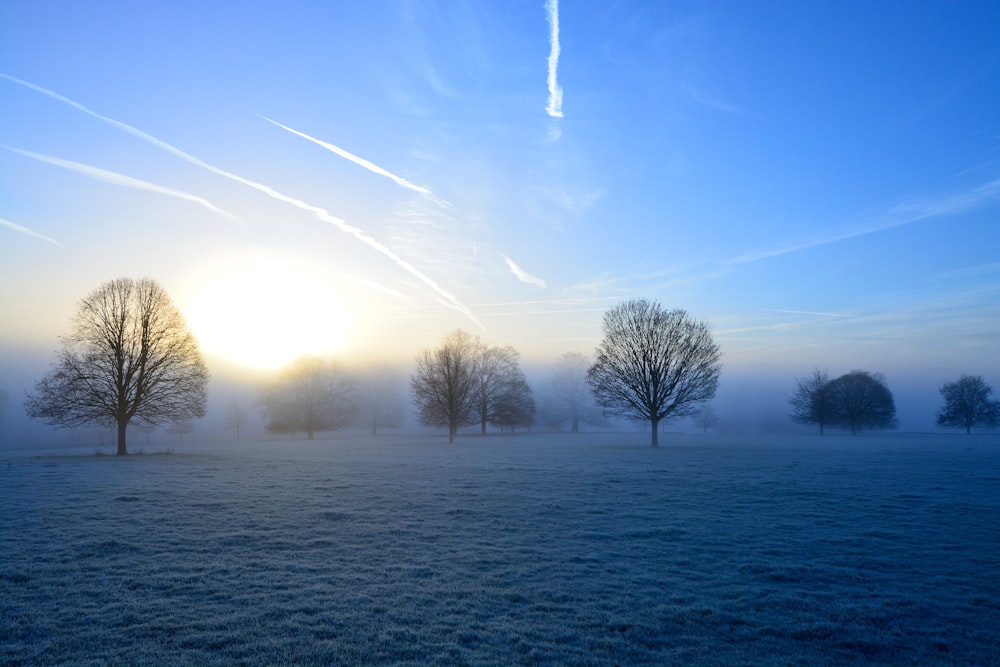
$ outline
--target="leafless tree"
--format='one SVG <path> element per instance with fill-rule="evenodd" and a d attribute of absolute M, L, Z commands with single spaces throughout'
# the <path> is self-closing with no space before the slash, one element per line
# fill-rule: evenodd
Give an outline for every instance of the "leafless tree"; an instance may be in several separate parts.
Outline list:
<path fill-rule="evenodd" d="M 195 340 L 178 311 L 163 288 L 153 280 L 121 278 L 103 284 L 81 301 L 70 334 L 62 339 L 63 347 L 51 370 L 35 386 L 35 391 L 25 399 L 26 414 L 57 427 L 75 427 L 88 424 L 117 426 L 117 455 L 127 455 L 126 432 L 131 421 L 153 425 L 204 416 L 208 373 Z"/>
<path fill-rule="evenodd" d="M 502 431 L 509 428 L 512 433 L 517 428 L 530 428 L 534 422 L 536 411 L 536 405 L 530 388 L 523 373 L 517 368 L 503 385 L 503 390 L 496 395 L 489 410 L 489 423 L 499 427 Z"/>
<path fill-rule="evenodd" d="M 365 371 L 359 378 L 359 409 L 358 416 L 359 422 L 370 429 L 371 435 L 376 435 L 379 428 L 399 428 L 405 422 L 406 405 L 402 379 L 393 371 L 387 368 L 376 368 Z"/>
<path fill-rule="evenodd" d="M 605 312 L 603 323 L 603 338 L 597 350 L 595 362 L 588 371 L 587 379 L 599 404 L 603 406 L 606 415 L 618 415 L 651 423 L 651 446 L 657 446 L 659 425 L 662 420 L 692 415 L 697 411 L 700 404 L 714 398 L 721 370 L 719 346 L 714 343 L 707 323 L 694 320 L 683 310 L 665 310 L 656 302 L 640 299 L 623 302 Z"/>
<path fill-rule="evenodd" d="M 793 422 L 799 424 L 818 424 L 821 436 L 824 432 L 824 425 L 831 423 L 833 412 L 829 394 L 829 379 L 826 371 L 815 369 L 811 375 L 805 378 L 796 378 L 797 388 L 795 394 L 788 399 L 793 411 L 790 416 Z"/>
<path fill-rule="evenodd" d="M 240 430 L 248 421 L 248 414 L 242 405 L 234 401 L 228 405 L 225 416 L 225 421 L 226 425 L 235 430 L 237 440 L 240 440 Z"/>
<path fill-rule="evenodd" d="M 895 428 L 897 423 L 894 399 L 881 374 L 858 370 L 854 370 L 830 382 L 826 389 L 831 408 L 831 423 L 851 431 L 854 435 L 866 428 Z"/>
<path fill-rule="evenodd" d="M 449 443 L 453 443 L 459 426 L 475 424 L 478 420 L 476 397 L 476 364 L 480 345 L 478 340 L 462 330 L 457 330 L 447 336 L 441 345 L 433 350 L 425 349 L 419 353 L 416 360 L 417 368 L 410 380 L 411 392 L 421 423 L 428 426 L 447 426 L 449 431 Z"/>
<path fill-rule="evenodd" d="M 568 422 L 572 433 L 577 433 L 581 422 L 595 426 L 599 426 L 605 423 L 604 416 L 594 402 L 594 396 L 587 382 L 587 371 L 592 362 L 584 355 L 574 352 L 563 354 L 553 365 L 551 374 L 543 388 L 543 421 L 554 427 L 559 427 Z"/>
<path fill-rule="evenodd" d="M 474 369 L 474 399 L 481 428 L 481 434 L 485 435 L 487 431 L 487 423 L 498 423 L 512 419 L 514 414 L 520 412 L 522 418 L 534 417 L 534 403 L 524 375 L 519 366 L 519 353 L 512 347 L 489 346 L 478 344 Z"/>
<path fill-rule="evenodd" d="M 193 424 L 187 420 L 182 420 L 173 423 L 166 428 L 166 432 L 178 436 L 178 443 L 183 442 L 183 437 L 189 433 L 193 432 L 194 428 Z"/>
<path fill-rule="evenodd" d="M 272 383 L 263 389 L 259 398 L 259 405 L 268 429 L 274 433 L 287 433 L 306 432 L 308 439 L 313 439 L 315 433 L 343 428 L 354 419 L 357 408 L 356 386 L 353 380 L 337 363 L 312 356 L 303 356 L 293 363 Z"/>
<path fill-rule="evenodd" d="M 146 446 L 149 446 L 151 433 L 155 430 L 155 426 L 148 424 L 139 424 L 134 428 L 145 435 L 145 442 Z"/>
<path fill-rule="evenodd" d="M 945 402 L 937 417 L 937 424 L 947 427 L 965 428 L 968 435 L 974 427 L 996 428 L 1000 422 L 1000 401 L 991 400 L 992 387 L 988 385 L 983 377 L 962 375 L 958 381 L 944 384 L 940 390 Z"/>
<path fill-rule="evenodd" d="M 718 425 L 719 420 L 711 404 L 707 402 L 702 405 L 700 409 L 695 415 L 695 423 L 699 426 L 703 428 L 703 433 L 707 433 L 707 429 Z"/>

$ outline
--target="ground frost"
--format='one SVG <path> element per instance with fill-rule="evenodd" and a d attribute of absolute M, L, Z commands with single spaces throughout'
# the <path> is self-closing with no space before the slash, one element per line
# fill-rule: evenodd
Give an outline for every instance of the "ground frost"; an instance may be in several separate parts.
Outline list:
<path fill-rule="evenodd" d="M 468 437 L 451 446 L 421 437 L 190 446 L 174 455 L 15 457 L 0 469 L 0 660 L 5 664 L 533 664 L 719 664 L 723 665 L 996 664 L 1000 606 L 1000 439 L 945 436 L 823 437 L 778 440 L 667 436 L 659 450 L 641 446 L 643 435 Z"/>

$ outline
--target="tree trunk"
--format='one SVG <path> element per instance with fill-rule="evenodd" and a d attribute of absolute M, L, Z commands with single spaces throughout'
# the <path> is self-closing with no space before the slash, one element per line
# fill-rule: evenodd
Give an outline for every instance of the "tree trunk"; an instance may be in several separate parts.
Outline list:
<path fill-rule="evenodd" d="M 571 432 L 574 433 L 578 433 L 579 431 L 578 422 L 579 422 L 578 418 L 574 415 L 572 418 L 572 423 Z"/>
<path fill-rule="evenodd" d="M 456 426 L 450 424 L 449 429 L 449 445 L 454 443 L 457 430 Z"/>
<path fill-rule="evenodd" d="M 658 431 L 659 419 L 651 419 L 651 447 L 658 447 Z"/>
<path fill-rule="evenodd" d="M 118 422 L 117 445 L 117 450 L 116 454 L 119 456 L 126 456 L 128 453 L 126 447 L 126 434 L 128 421 L 124 419 L 119 419 Z"/>

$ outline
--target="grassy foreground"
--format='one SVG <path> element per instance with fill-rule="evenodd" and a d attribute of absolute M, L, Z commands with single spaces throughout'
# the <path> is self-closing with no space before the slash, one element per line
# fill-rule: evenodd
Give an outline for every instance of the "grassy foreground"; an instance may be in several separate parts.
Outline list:
<path fill-rule="evenodd" d="M 462 438 L 453 446 L 425 437 L 353 438 L 240 444 L 188 445 L 164 456 L 17 456 L 0 463 L 0 661 L 4 665 L 100 664 L 400 664 L 956 665 L 997 664 L 1000 636 L 1000 438 L 953 436 L 814 437 L 781 439 L 664 435 L 659 449 L 648 448 L 648 434 Z"/>

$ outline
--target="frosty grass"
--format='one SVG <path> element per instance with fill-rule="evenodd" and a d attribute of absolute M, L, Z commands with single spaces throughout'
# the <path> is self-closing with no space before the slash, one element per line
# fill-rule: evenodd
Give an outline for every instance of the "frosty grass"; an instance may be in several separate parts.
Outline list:
<path fill-rule="evenodd" d="M 427 436 L 335 436 L 327 440 L 184 445 L 173 452 L 127 457 L 0 451 L 0 663 L 8 665 L 97 664 L 150 665 L 403 664 L 949 665 L 1000 664 L 1000 437 L 953 435 L 754 437 L 664 434 L 658 449 L 648 447 L 648 434 L 462 436 L 451 446 Z"/>

